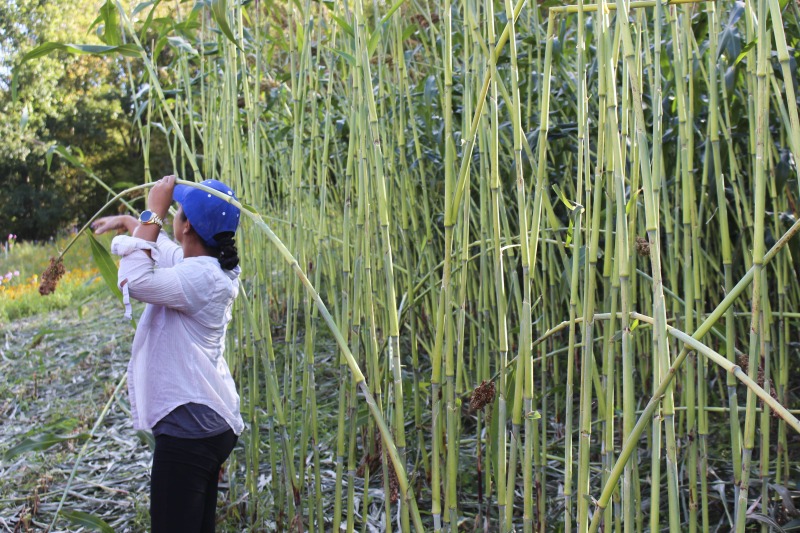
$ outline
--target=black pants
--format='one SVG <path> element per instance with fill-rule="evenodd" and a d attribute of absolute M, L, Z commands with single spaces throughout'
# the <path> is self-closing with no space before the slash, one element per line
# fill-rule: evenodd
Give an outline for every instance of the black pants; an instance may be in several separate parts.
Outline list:
<path fill-rule="evenodd" d="M 151 504 L 150 509 L 152 533 L 214 533 L 219 470 L 222 464 L 229 456 L 237 440 L 236 434 L 230 430 L 217 436 L 198 439 L 188 439 L 162 435 L 156 437 L 151 482 Z"/>

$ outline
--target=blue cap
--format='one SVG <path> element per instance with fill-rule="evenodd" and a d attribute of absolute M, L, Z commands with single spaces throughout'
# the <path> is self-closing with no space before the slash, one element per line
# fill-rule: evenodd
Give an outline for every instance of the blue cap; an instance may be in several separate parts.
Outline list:
<path fill-rule="evenodd" d="M 219 246 L 213 236 L 225 232 L 236 232 L 239 223 L 240 211 L 236 206 L 212 194 L 197 188 L 185 185 L 175 185 L 172 199 L 180 203 L 187 218 L 195 230 L 207 245 L 214 247 Z M 218 180 L 206 180 L 200 184 L 226 194 L 235 200 L 238 200 L 232 189 Z"/>

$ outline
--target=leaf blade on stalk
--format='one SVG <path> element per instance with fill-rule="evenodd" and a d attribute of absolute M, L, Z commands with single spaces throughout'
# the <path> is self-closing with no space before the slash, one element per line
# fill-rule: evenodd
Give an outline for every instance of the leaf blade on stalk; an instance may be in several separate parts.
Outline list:
<path fill-rule="evenodd" d="M 90 233 L 86 233 L 89 237 L 92 250 L 93 259 L 95 263 L 100 271 L 102 277 L 108 286 L 119 301 L 122 301 L 122 294 L 117 284 L 117 268 L 107 249 Z"/>

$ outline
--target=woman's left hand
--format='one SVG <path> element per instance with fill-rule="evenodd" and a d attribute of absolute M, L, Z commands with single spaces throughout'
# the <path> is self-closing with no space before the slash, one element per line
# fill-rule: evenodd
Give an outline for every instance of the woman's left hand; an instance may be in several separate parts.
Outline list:
<path fill-rule="evenodd" d="M 159 180 L 150 190 L 148 198 L 148 208 L 163 219 L 166 215 L 172 202 L 173 192 L 176 180 L 176 176 L 172 175 L 168 175 Z"/>
<path fill-rule="evenodd" d="M 110 231 L 117 230 L 118 232 L 125 231 L 132 233 L 138 224 L 138 220 L 132 216 L 128 215 L 118 215 L 116 216 L 110 216 L 102 217 L 92 222 L 91 227 L 95 230 L 95 234 L 102 234 Z"/>

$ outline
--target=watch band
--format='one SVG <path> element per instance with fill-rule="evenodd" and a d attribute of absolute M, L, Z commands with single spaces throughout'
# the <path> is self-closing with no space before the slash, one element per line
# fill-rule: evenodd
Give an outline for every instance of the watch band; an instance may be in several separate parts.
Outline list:
<path fill-rule="evenodd" d="M 154 212 L 149 210 L 145 210 L 140 214 L 139 218 L 139 222 L 144 225 L 148 225 L 153 224 L 157 225 L 163 229 L 163 222 L 161 218 Z"/>

